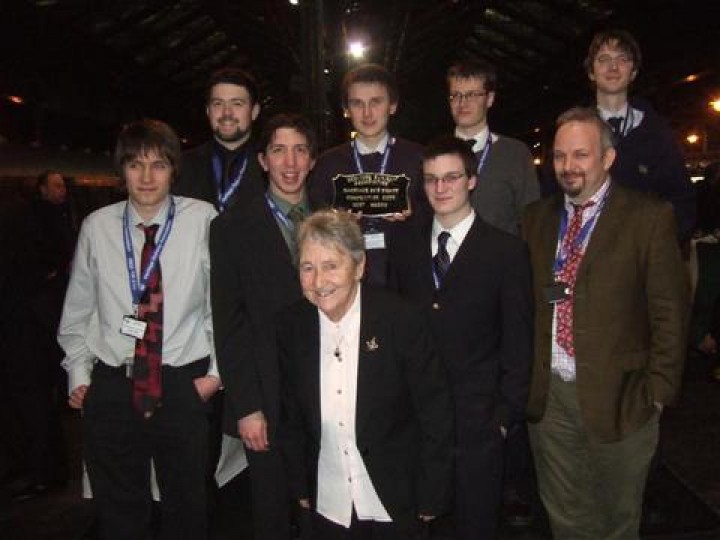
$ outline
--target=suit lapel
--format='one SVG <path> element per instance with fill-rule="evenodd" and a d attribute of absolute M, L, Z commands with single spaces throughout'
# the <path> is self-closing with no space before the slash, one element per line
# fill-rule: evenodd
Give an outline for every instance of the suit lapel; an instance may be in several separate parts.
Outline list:
<path fill-rule="evenodd" d="M 469 230 L 453 260 L 446 274 L 441 288 L 446 288 L 452 285 L 458 278 L 454 276 L 459 276 L 463 274 L 463 267 L 466 266 L 471 259 L 473 250 L 473 246 L 477 243 L 484 233 L 485 224 L 477 214 Z"/>
<path fill-rule="evenodd" d="M 541 256 L 540 263 L 540 276 L 542 276 L 542 283 L 550 284 L 554 281 L 553 268 L 556 254 L 561 215 L 564 210 L 563 205 L 564 197 L 559 193 L 548 207 L 547 214 L 539 221 L 542 228 L 540 232 L 541 246 L 540 252 Z"/>
<path fill-rule="evenodd" d="M 356 399 L 356 437 L 360 441 L 360 435 L 369 418 L 372 409 L 374 384 L 377 384 L 372 375 L 374 364 L 382 359 L 383 323 L 380 311 L 376 306 L 375 299 L 372 294 L 365 293 L 367 289 L 363 286 L 361 300 L 361 312 Z"/>
<path fill-rule="evenodd" d="M 268 235 L 261 235 L 268 243 L 264 246 L 259 246 L 263 249 L 268 249 L 272 252 L 277 253 L 279 258 L 282 259 L 284 265 L 287 266 L 294 275 L 296 271 L 292 262 L 291 255 L 282 233 L 280 227 L 267 204 L 264 193 L 256 199 L 258 203 L 257 208 L 258 213 L 257 218 L 259 223 L 262 223 L 264 229 L 268 230 Z"/>
<path fill-rule="evenodd" d="M 582 259 L 578 272 L 578 276 L 582 276 L 587 270 L 596 258 L 613 245 L 615 240 L 622 233 L 622 224 L 623 208 L 626 203 L 626 198 L 624 193 L 616 186 L 611 186 L 607 201 L 598 218 L 594 229 L 590 237 L 586 251 Z"/>

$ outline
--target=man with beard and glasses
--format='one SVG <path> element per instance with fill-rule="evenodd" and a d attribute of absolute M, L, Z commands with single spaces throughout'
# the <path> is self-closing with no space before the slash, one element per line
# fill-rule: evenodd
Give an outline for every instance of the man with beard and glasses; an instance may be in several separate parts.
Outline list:
<path fill-rule="evenodd" d="M 554 170 L 562 193 L 531 204 L 524 215 L 522 230 L 530 250 L 535 292 L 535 354 L 528 407 L 531 443 L 535 460 L 540 496 L 547 510 L 555 539 L 638 538 L 643 493 L 650 463 L 658 441 L 658 422 L 663 406 L 674 402 L 679 390 L 686 343 L 686 321 L 689 288 L 680 257 L 671 204 L 622 186 L 624 180 L 608 174 L 616 157 L 611 130 L 594 108 L 574 108 L 559 116 L 553 151 Z"/>
<path fill-rule="evenodd" d="M 230 206 L 247 201 L 255 195 L 264 191 L 264 184 L 257 158 L 257 152 L 251 139 L 252 127 L 260 112 L 256 82 L 250 74 L 237 68 L 224 68 L 211 75 L 206 91 L 206 112 L 213 134 L 213 139 L 185 153 L 183 157 L 183 168 L 173 188 L 175 194 L 204 200 L 213 204 L 220 213 Z"/>

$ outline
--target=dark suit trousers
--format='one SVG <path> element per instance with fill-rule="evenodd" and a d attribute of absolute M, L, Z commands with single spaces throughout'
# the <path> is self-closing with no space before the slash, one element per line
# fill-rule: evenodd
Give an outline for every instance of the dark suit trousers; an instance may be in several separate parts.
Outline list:
<path fill-rule="evenodd" d="M 428 526 L 423 524 L 419 521 L 409 530 L 402 529 L 392 522 L 388 523 L 371 521 L 359 521 L 353 508 L 352 520 L 349 529 L 337 524 L 314 512 L 312 514 L 313 540 L 424 540 L 428 538 Z"/>
<path fill-rule="evenodd" d="M 207 406 L 201 401 L 192 380 L 207 373 L 207 359 L 178 368 L 162 367 L 163 391 L 162 404 L 148 420 L 143 419 L 132 407 L 132 382 L 126 377 L 124 368 L 112 368 L 100 362 L 95 366 L 91 385 L 86 396 L 83 411 L 83 432 L 87 469 L 98 512 L 101 539 L 106 540 L 138 540 L 148 537 L 152 504 L 150 482 L 151 458 L 154 463 L 161 500 L 161 539 L 201 540 L 207 537 L 206 512 Z"/>
<path fill-rule="evenodd" d="M 283 460 L 280 453 L 270 440 L 271 449 L 265 452 L 255 452 L 246 448 L 246 452 L 250 472 L 254 536 L 258 540 L 286 540 L 290 538 L 290 518 L 289 495 Z"/>
<path fill-rule="evenodd" d="M 456 423 L 457 441 L 455 518 L 456 538 L 460 540 L 491 540 L 496 538 L 502 498 L 504 441 L 498 426 L 482 420 L 483 412 L 471 404 L 457 407 Z"/>

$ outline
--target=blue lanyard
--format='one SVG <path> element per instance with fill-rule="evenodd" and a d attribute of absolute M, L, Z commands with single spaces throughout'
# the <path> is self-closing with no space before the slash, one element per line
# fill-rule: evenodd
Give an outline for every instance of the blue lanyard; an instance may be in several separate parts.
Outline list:
<path fill-rule="evenodd" d="M 564 208 L 562 212 L 560 228 L 558 236 L 558 247 L 553 266 L 553 274 L 556 275 L 562 271 L 567 261 L 570 254 L 583 245 L 599 216 L 607 200 L 610 193 L 609 187 L 599 204 L 595 213 L 583 226 L 571 246 L 565 251 L 563 248 L 564 239 L 568 228 L 568 213 Z"/>
<path fill-rule="evenodd" d="M 134 255 L 129 220 L 128 204 L 126 204 L 123 216 L 123 237 L 126 261 L 128 272 L 134 311 L 137 308 L 143 295 L 146 291 L 149 278 L 153 270 L 157 264 L 161 253 L 167 241 L 173 224 L 175 213 L 175 204 L 174 199 L 170 196 L 170 204 L 166 221 L 158 241 L 152 253 L 147 265 L 139 280 Z"/>
<path fill-rule="evenodd" d="M 385 174 L 389 157 L 391 152 L 391 148 L 395 142 L 395 137 L 389 139 L 383 152 L 380 170 L 378 172 L 381 174 Z M 360 160 L 360 155 L 357 146 L 357 142 L 354 138 L 351 144 L 353 152 L 353 156 L 355 161 L 356 167 L 358 173 L 365 173 Z"/>
<path fill-rule="evenodd" d="M 265 196 L 268 205 L 271 211 L 277 219 L 279 219 L 289 231 L 293 232 L 295 228 L 294 224 L 281 210 L 272 198 L 266 193 Z"/>
<path fill-rule="evenodd" d="M 246 152 L 243 158 L 242 164 L 237 174 L 231 183 L 223 193 L 221 188 L 222 182 L 222 165 L 221 160 L 216 152 L 213 156 L 213 168 L 217 194 L 218 204 L 220 212 L 224 211 L 230 198 L 236 191 L 243 178 L 248 162 L 248 156 Z"/>
<path fill-rule="evenodd" d="M 478 165 L 476 173 L 479 180 L 480 174 L 484 166 L 492 144 L 492 134 L 488 131 L 488 137 L 485 145 L 478 159 Z"/>

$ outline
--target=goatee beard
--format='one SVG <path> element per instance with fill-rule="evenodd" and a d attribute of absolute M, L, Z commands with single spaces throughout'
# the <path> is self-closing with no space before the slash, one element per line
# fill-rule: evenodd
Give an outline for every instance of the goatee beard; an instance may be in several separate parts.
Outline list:
<path fill-rule="evenodd" d="M 214 131 L 214 135 L 218 141 L 226 143 L 234 143 L 242 141 L 247 138 L 251 130 L 242 130 L 238 129 L 231 135 L 227 136 L 222 134 L 220 129 L 216 128 Z"/>

